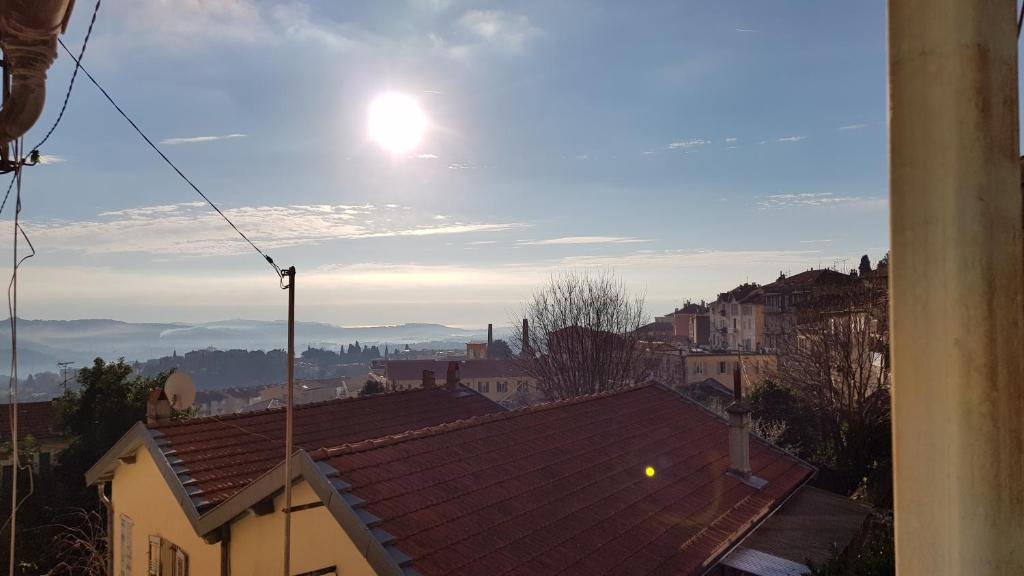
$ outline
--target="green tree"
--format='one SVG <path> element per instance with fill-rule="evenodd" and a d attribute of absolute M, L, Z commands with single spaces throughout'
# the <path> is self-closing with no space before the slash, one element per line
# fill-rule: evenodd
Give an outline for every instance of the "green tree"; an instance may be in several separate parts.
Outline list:
<path fill-rule="evenodd" d="M 871 263 L 869 258 L 866 254 L 861 257 L 859 265 L 859 274 L 863 277 L 872 271 Z"/>
<path fill-rule="evenodd" d="M 488 350 L 488 357 L 492 359 L 509 359 L 513 357 L 512 351 L 509 345 L 503 339 L 498 339 L 493 341 Z"/>

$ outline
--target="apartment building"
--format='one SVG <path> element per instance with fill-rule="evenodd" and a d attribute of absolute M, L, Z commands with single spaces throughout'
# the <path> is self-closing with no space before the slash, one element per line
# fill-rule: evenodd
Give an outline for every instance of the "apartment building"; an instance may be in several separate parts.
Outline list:
<path fill-rule="evenodd" d="M 755 283 L 745 283 L 729 291 L 720 294 L 715 302 L 710 304 L 710 348 L 714 350 L 737 351 L 760 351 L 764 345 L 765 316 L 764 311 L 764 294 L 762 288 Z"/>

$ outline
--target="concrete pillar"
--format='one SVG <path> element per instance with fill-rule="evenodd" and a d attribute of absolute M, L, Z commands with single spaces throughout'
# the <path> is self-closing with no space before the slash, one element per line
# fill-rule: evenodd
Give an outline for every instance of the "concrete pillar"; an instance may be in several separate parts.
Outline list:
<path fill-rule="evenodd" d="M 890 120 L 891 246 L 890 275 L 897 566 L 899 575 L 1024 575 L 1024 327 L 1021 174 L 1019 159 L 1015 0 L 888 0 Z"/>

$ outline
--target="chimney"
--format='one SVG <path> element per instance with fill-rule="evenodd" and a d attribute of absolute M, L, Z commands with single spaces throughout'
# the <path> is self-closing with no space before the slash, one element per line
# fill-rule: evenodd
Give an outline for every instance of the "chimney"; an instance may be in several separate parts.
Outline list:
<path fill-rule="evenodd" d="M 448 364 L 446 378 L 446 386 L 449 390 L 454 392 L 457 388 L 460 380 L 459 375 L 459 364 L 455 361 L 450 361 Z"/>
<path fill-rule="evenodd" d="M 525 356 L 529 355 L 531 350 L 529 332 L 529 326 L 528 319 L 524 318 L 522 322 L 522 344 L 521 355 Z"/>
<path fill-rule="evenodd" d="M 487 347 L 485 353 L 485 357 L 488 358 L 490 357 L 490 350 L 492 346 L 493 342 L 493 325 L 489 323 L 488 325 L 487 340 Z"/>
<path fill-rule="evenodd" d="M 749 452 L 750 438 L 750 409 L 747 403 L 742 399 L 742 382 L 740 360 L 738 359 L 734 371 L 734 402 L 726 408 L 729 424 L 729 448 L 730 464 L 729 471 L 745 479 L 749 478 L 751 473 Z"/>
<path fill-rule="evenodd" d="M 165 424 L 171 421 L 171 407 L 170 402 L 163 389 L 159 389 L 150 391 L 147 398 L 146 415 L 148 425 L 158 425 Z"/>
<path fill-rule="evenodd" d="M 430 370 L 422 370 L 422 388 L 434 388 L 436 384 L 434 371 Z"/>

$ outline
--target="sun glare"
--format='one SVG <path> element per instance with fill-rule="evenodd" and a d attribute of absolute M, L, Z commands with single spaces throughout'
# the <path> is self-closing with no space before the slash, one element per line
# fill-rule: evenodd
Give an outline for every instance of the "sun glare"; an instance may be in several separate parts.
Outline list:
<path fill-rule="evenodd" d="M 368 138 L 393 154 L 402 154 L 410 152 L 416 148 L 422 140 L 427 127 L 427 118 L 419 104 L 415 99 L 407 95 L 395 92 L 386 92 L 376 97 L 370 105 L 368 116 Z"/>

